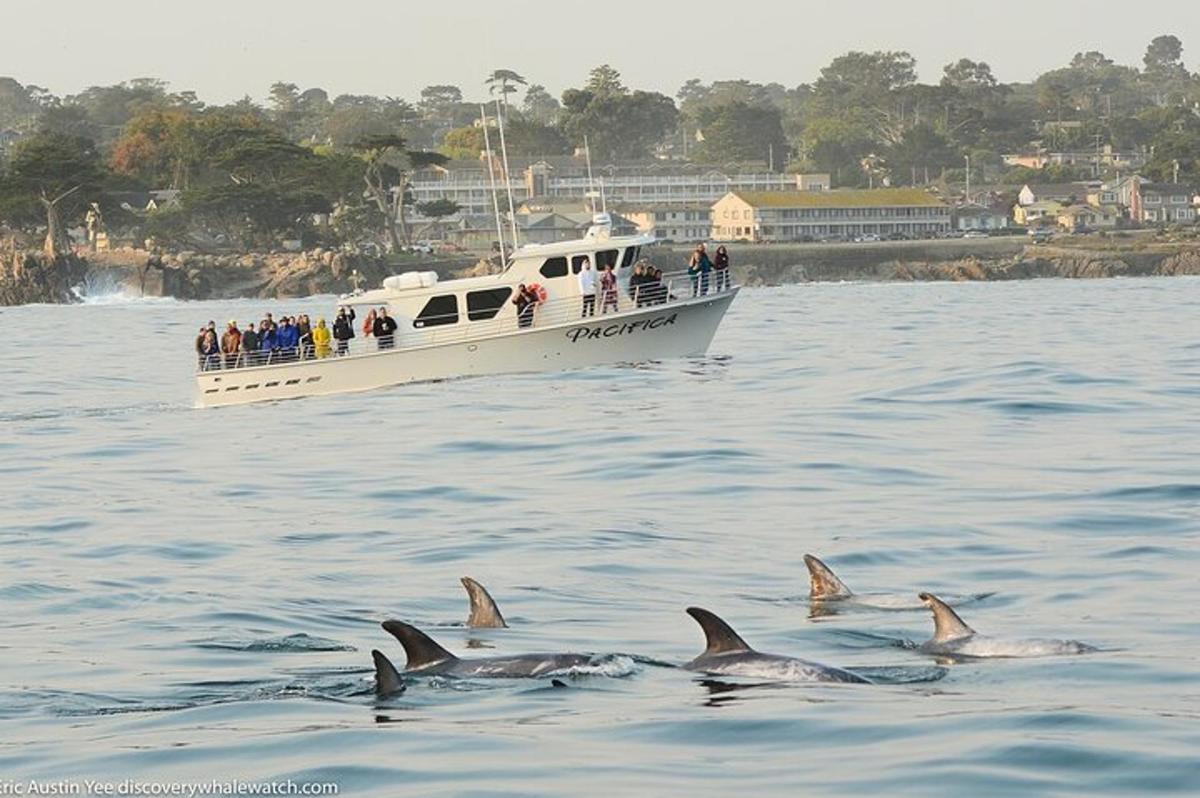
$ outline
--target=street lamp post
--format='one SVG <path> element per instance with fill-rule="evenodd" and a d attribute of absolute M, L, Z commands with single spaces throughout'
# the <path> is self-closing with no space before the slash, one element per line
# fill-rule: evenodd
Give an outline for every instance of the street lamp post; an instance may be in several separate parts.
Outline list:
<path fill-rule="evenodd" d="M 970 169 L 970 156 L 965 154 L 966 174 L 965 197 L 966 203 L 970 204 L 970 178 L 971 174 Z"/>

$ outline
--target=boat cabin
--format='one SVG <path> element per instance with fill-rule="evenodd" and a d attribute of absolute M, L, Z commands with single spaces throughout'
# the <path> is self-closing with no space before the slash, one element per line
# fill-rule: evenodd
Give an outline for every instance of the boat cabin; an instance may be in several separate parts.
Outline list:
<path fill-rule="evenodd" d="M 511 301 L 518 285 L 538 284 L 544 291 L 548 302 L 581 297 L 578 276 L 586 260 L 599 275 L 610 264 L 621 283 L 625 282 L 643 247 L 655 241 L 652 235 L 611 237 L 611 222 L 607 214 L 597 214 L 591 227 L 582 239 L 544 244 L 527 244 L 514 251 L 505 270 L 498 274 L 444 281 L 439 281 L 435 272 L 410 272 L 386 278 L 381 288 L 342 296 L 338 304 L 354 307 L 360 319 L 373 308 L 385 306 L 398 325 L 400 332 L 452 325 L 468 326 L 475 322 L 517 317 L 516 307 Z"/>

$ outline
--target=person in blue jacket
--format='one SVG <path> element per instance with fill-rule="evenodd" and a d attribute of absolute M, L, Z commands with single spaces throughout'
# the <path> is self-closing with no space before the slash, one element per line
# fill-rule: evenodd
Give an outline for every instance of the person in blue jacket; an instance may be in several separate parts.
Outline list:
<path fill-rule="evenodd" d="M 299 342 L 299 332 L 291 317 L 283 317 L 276 333 L 277 345 L 281 360 L 290 361 L 295 359 L 297 346 Z"/>
<path fill-rule="evenodd" d="M 259 336 L 260 362 L 270 363 L 277 348 L 277 332 L 272 323 L 264 319 L 260 325 Z"/>

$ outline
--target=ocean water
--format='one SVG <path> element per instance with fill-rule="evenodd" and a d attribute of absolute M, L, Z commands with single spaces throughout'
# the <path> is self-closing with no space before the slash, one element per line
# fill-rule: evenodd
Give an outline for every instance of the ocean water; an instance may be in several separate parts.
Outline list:
<path fill-rule="evenodd" d="M 198 303 L 124 301 L 0 310 L 6 342 L 0 360 L 0 785 L 118 783 L 336 784 L 340 795 L 1139 795 L 1200 792 L 1200 279 L 810 286 L 744 290 L 705 358 L 583 371 L 437 383 L 355 395 L 204 411 L 192 409 L 192 337 L 200 322 L 289 311 L 326 312 L 333 301 Z M 1101 650 L 1078 656 L 938 663 L 911 646 L 933 632 L 927 610 L 887 608 L 815 614 L 808 604 L 804 552 L 820 555 L 856 591 L 992 594 L 960 608 L 965 621 L 985 635 L 1079 639 Z M 405 694 L 381 701 L 371 693 L 371 648 L 404 665 L 403 650 L 378 625 L 385 618 L 408 620 L 463 656 L 574 650 L 604 655 L 592 672 L 565 675 L 566 689 L 541 681 L 414 679 Z M 676 668 L 704 647 L 690 604 L 721 614 L 756 648 L 858 670 L 876 685 L 820 685 L 708 679 Z M 512 628 L 467 631 L 463 574 L 489 586 Z"/>

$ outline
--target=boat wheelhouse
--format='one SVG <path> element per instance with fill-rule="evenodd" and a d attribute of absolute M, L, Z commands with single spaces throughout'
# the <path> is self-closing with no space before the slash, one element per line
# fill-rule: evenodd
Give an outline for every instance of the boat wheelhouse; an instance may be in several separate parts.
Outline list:
<path fill-rule="evenodd" d="M 738 288 L 727 281 L 694 278 L 683 273 L 663 275 L 660 283 L 630 285 L 629 276 L 652 235 L 612 236 L 608 215 L 599 213 L 586 234 L 577 240 L 518 247 L 502 273 L 440 282 L 434 272 L 411 272 L 386 278 L 380 288 L 341 296 L 338 305 L 355 309 L 356 336 L 344 352 L 324 357 L 303 357 L 304 353 L 253 353 L 238 358 L 235 368 L 203 368 L 197 372 L 198 406 L 206 407 L 364 390 L 412 382 L 482 375 L 574 368 L 614 362 L 637 362 L 705 353 Z M 362 335 L 361 325 L 367 313 L 384 307 L 397 324 L 394 340 L 382 342 Z M 542 297 L 525 325 L 513 300 L 520 286 L 537 286 Z M 597 273 L 597 300 L 588 314 L 579 277 L 588 262 Z M 604 306 L 599 276 L 610 265 L 619 284 L 615 305 Z"/>

